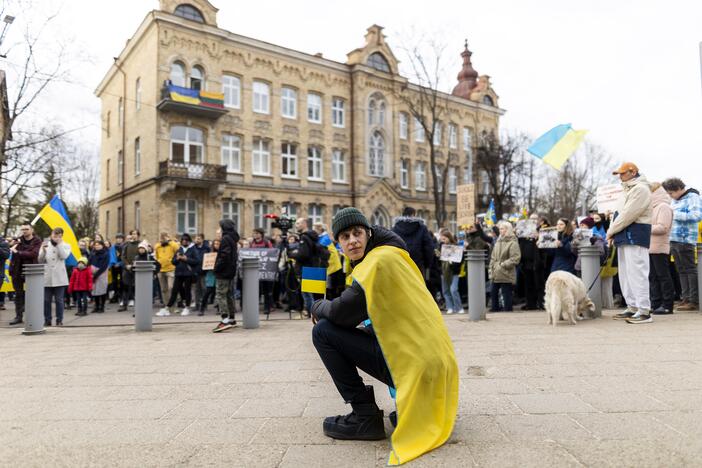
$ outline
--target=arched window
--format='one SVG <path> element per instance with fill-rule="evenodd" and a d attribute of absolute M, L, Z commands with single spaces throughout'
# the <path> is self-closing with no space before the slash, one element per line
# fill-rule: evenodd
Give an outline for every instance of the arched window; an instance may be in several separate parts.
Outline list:
<path fill-rule="evenodd" d="M 379 52 L 375 52 L 369 56 L 367 61 L 367 65 L 371 66 L 371 67 L 383 72 L 389 73 L 391 72 L 389 64 L 385 57 Z"/>
<path fill-rule="evenodd" d="M 483 103 L 490 106 L 494 106 L 494 102 L 492 98 L 488 95 L 485 95 L 482 100 Z"/>
<path fill-rule="evenodd" d="M 383 126 L 385 122 L 385 108 L 386 110 L 385 102 L 380 102 L 379 107 L 378 118 L 378 122 L 376 123 L 380 126 Z"/>
<path fill-rule="evenodd" d="M 170 73 L 170 80 L 172 84 L 178 86 L 185 87 L 185 67 L 183 63 L 178 61 L 172 62 Z"/>
<path fill-rule="evenodd" d="M 182 4 L 177 6 L 174 12 L 175 15 L 182 17 L 186 19 L 198 22 L 203 23 L 205 22 L 202 13 L 198 9 L 193 6 L 189 4 Z"/>
<path fill-rule="evenodd" d="M 377 207 L 371 216 L 370 224 L 388 228 L 390 227 L 389 222 L 388 216 L 386 215 L 385 210 L 381 207 Z"/>
<path fill-rule="evenodd" d="M 377 176 L 384 176 L 384 157 L 385 143 L 384 138 L 381 133 L 376 131 L 372 135 L 370 140 L 369 161 L 369 167 L 370 175 Z"/>
<path fill-rule="evenodd" d="M 376 102 L 372 98 L 369 102 L 368 111 L 368 125 L 370 126 L 374 124 L 375 120 L 376 106 Z"/>
<path fill-rule="evenodd" d="M 193 66 L 190 77 L 190 88 L 194 90 L 205 90 L 205 77 L 204 70 L 199 66 Z"/>
<path fill-rule="evenodd" d="M 204 159 L 204 136 L 203 131 L 196 128 L 181 126 L 172 126 L 170 136 L 171 144 L 171 161 L 178 163 L 202 163 Z"/>

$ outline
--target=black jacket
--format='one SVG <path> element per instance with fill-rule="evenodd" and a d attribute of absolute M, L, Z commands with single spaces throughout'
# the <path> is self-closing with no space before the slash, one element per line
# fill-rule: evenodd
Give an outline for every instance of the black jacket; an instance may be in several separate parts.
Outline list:
<path fill-rule="evenodd" d="M 4 281 L 5 275 L 5 266 L 6 260 L 10 257 L 11 251 L 8 242 L 4 239 L 0 237 L 0 285 Z"/>
<path fill-rule="evenodd" d="M 410 256 L 422 273 L 424 275 L 424 270 L 432 265 L 434 254 L 434 239 L 422 219 L 411 217 L 401 217 L 397 219 L 392 231 L 402 238 L 407 246 L 407 250 Z"/>
<path fill-rule="evenodd" d="M 181 246 L 173 257 L 172 264 L 175 265 L 175 276 L 179 277 L 196 276 L 197 266 L 202 262 L 198 252 L 193 245 L 186 249 L 181 245 Z M 183 255 L 187 258 L 179 260 L 178 256 Z"/>
<path fill-rule="evenodd" d="M 368 318 L 364 289 L 354 280 L 351 286 L 343 291 L 340 297 L 330 301 L 325 299 L 316 301 L 312 307 L 311 312 L 318 319 L 325 318 L 339 326 L 353 328 Z M 364 257 L 374 248 L 385 245 L 406 249 L 404 241 L 394 232 L 375 225 L 372 229 L 372 235 L 366 247 Z M 353 263 L 353 265 L 360 263 L 363 259 Z"/>
<path fill-rule="evenodd" d="M 204 241 L 202 245 L 198 247 L 195 243 L 192 247 L 195 250 L 199 258 L 199 261 L 195 267 L 194 270 L 195 275 L 199 276 L 203 274 L 202 265 L 203 259 L 205 254 L 211 252 L 211 250 L 208 242 Z"/>
<path fill-rule="evenodd" d="M 328 249 L 319 244 L 319 237 L 315 230 L 308 230 L 301 235 L 299 244 L 297 249 L 290 249 L 288 252 L 288 257 L 296 260 L 296 266 L 300 268 L 303 267 L 327 267 L 330 253 Z"/>
<path fill-rule="evenodd" d="M 217 255 L 213 272 L 217 279 L 226 279 L 230 280 L 234 278 L 236 274 L 237 263 L 238 259 L 238 248 L 237 244 L 240 238 L 236 230 L 235 223 L 231 220 L 225 219 L 220 221 L 220 227 L 222 231 L 222 236 L 220 246 Z"/>

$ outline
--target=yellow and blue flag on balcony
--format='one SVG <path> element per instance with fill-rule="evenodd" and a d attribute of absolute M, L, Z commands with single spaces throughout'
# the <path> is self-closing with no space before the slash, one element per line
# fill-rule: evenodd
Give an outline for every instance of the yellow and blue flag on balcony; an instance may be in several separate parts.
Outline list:
<path fill-rule="evenodd" d="M 52 229 L 59 228 L 63 228 L 63 239 L 71 248 L 71 253 L 66 261 L 67 266 L 76 266 L 78 258 L 82 257 L 75 234 L 72 228 L 71 223 L 64 206 L 58 195 L 55 195 L 48 204 L 43 207 L 32 222 L 33 226 L 40 218 Z"/>
<path fill-rule="evenodd" d="M 327 270 L 326 268 L 302 267 L 302 272 L 301 291 L 303 292 L 317 294 L 326 294 L 326 276 Z"/>
<path fill-rule="evenodd" d="M 172 101 L 185 103 L 193 105 L 218 108 L 224 108 L 224 95 L 221 93 L 209 92 L 202 90 L 192 89 L 174 85 L 169 83 L 167 86 L 169 95 Z"/>
<path fill-rule="evenodd" d="M 559 170 L 572 155 L 581 143 L 588 130 L 574 130 L 570 124 L 563 124 L 555 127 L 536 139 L 527 150 L 530 153 L 556 169 Z"/>

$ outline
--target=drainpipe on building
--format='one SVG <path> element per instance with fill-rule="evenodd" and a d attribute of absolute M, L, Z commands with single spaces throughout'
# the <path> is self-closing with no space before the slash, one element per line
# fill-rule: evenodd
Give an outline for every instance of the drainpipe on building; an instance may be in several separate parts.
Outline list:
<path fill-rule="evenodd" d="M 355 119 L 354 104 L 355 106 L 354 95 L 354 79 L 353 70 L 351 70 L 350 77 L 350 104 L 349 108 L 350 116 L 350 151 L 349 158 L 351 163 L 350 166 L 351 190 L 351 206 L 356 206 L 355 181 L 355 154 L 354 149 L 355 141 L 354 137 Z"/>
<path fill-rule="evenodd" d="M 121 181 L 122 179 L 120 199 L 121 197 L 121 219 L 119 220 L 122 232 L 126 230 L 125 217 L 126 210 L 125 207 L 125 191 L 126 179 L 125 175 L 126 161 L 126 112 L 127 108 L 126 99 L 127 84 L 126 79 L 126 73 L 118 62 L 118 57 L 114 57 L 114 64 L 121 73 L 123 78 L 122 110 L 121 115 L 121 121 L 120 123 L 122 131 L 122 139 L 121 152 L 122 156 L 121 173 Z"/>

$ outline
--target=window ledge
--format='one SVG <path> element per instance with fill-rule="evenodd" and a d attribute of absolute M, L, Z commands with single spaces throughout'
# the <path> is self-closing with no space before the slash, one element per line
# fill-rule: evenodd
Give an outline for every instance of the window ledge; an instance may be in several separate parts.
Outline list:
<path fill-rule="evenodd" d="M 332 183 L 339 184 L 349 185 L 349 182 L 345 180 L 332 180 Z"/>
<path fill-rule="evenodd" d="M 292 180 L 300 180 L 300 178 L 299 176 L 295 176 L 285 175 L 281 174 L 281 179 Z"/>
<path fill-rule="evenodd" d="M 252 173 L 252 176 L 257 177 L 262 177 L 273 178 L 273 175 L 268 173 L 264 174 L 265 173 Z"/>
<path fill-rule="evenodd" d="M 323 182 L 326 181 L 322 178 L 314 178 L 308 177 L 308 181 L 317 182 Z"/>

